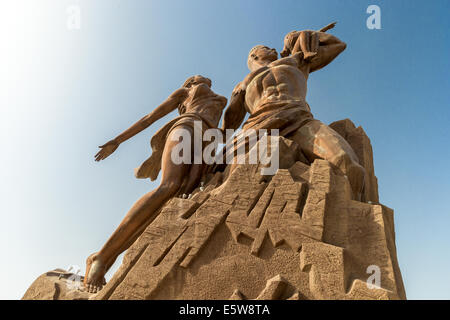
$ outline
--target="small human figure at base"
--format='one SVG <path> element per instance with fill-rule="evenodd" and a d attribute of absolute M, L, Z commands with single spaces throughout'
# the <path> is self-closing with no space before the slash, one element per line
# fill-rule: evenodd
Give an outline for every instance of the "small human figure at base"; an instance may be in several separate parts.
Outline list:
<path fill-rule="evenodd" d="M 316 56 L 319 49 L 320 41 L 320 32 L 325 32 L 333 28 L 337 24 L 334 22 L 317 31 L 308 30 L 302 31 L 292 31 L 287 34 L 284 39 L 284 47 L 280 54 L 282 57 L 286 57 L 292 54 L 299 52 L 303 52 L 303 56 L 306 61 L 310 61 L 314 56 Z"/>

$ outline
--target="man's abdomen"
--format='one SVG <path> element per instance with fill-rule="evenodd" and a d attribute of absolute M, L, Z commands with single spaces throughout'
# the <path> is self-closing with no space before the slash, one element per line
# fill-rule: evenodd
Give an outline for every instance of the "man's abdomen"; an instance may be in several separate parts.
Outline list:
<path fill-rule="evenodd" d="M 305 100 L 307 85 L 306 79 L 300 70 L 289 65 L 282 65 L 273 67 L 257 76 L 253 79 L 247 87 L 246 98 L 246 103 L 250 113 L 257 112 L 260 106 L 262 106 L 268 103 L 276 103 L 280 102 L 293 103 L 297 102 L 301 104 L 305 103 Z"/>

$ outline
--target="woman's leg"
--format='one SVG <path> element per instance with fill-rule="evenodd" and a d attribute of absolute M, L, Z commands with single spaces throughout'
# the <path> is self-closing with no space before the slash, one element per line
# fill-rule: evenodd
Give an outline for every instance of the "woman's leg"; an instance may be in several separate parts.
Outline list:
<path fill-rule="evenodd" d="M 130 238 L 136 238 L 139 236 L 138 231 L 143 231 L 143 227 L 166 201 L 175 195 L 181 186 L 183 179 L 189 172 L 191 164 L 175 164 L 172 160 L 172 149 L 181 142 L 177 141 L 171 141 L 171 137 L 177 131 L 174 128 L 168 138 L 163 152 L 161 165 L 162 173 L 161 183 L 158 188 L 144 195 L 134 204 L 120 224 L 99 252 L 95 253 L 88 257 L 85 281 L 85 286 L 89 292 L 96 292 L 102 287 L 104 280 L 104 275 L 117 257 L 121 253 L 131 244 Z M 192 129 L 188 126 L 181 125 L 176 128 L 185 129 L 192 135 Z"/>
<path fill-rule="evenodd" d="M 180 190 L 179 194 L 184 194 L 188 195 L 191 194 L 194 189 L 199 185 L 203 172 L 204 167 L 203 164 L 192 164 L 191 168 L 190 169 L 188 177 L 185 181 Z"/>

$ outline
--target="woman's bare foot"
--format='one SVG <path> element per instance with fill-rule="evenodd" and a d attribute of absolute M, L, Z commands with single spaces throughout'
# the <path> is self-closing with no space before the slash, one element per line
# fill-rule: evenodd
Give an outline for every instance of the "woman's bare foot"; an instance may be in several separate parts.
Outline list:
<path fill-rule="evenodd" d="M 86 272 L 84 280 L 84 286 L 87 291 L 91 293 L 96 293 L 101 290 L 103 286 L 106 282 L 105 281 L 104 276 L 106 272 L 106 264 L 101 261 L 98 255 L 98 253 L 94 253 L 87 258 L 86 265 Z"/>

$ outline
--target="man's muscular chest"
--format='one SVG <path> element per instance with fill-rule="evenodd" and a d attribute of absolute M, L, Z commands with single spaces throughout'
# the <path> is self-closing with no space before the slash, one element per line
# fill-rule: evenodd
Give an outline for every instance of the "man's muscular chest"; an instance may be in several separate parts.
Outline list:
<path fill-rule="evenodd" d="M 263 95 L 271 95 L 273 91 L 283 91 L 292 83 L 306 85 L 306 78 L 303 72 L 298 67 L 292 59 L 280 59 L 251 73 L 245 80 L 244 84 L 246 91 L 247 100 L 252 100 L 252 98 L 257 98 Z"/>

